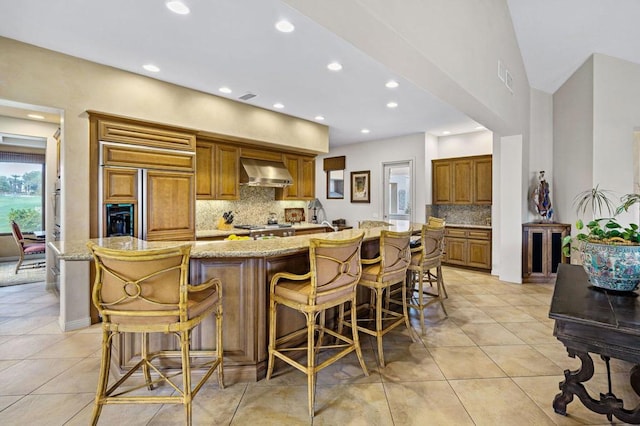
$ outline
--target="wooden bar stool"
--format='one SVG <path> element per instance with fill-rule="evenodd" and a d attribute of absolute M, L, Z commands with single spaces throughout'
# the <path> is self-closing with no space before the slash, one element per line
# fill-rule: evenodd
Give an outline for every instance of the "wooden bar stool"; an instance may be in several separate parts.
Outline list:
<path fill-rule="evenodd" d="M 404 323 L 408 330 L 412 341 L 416 340 L 408 318 L 406 300 L 406 288 L 405 283 L 408 265 L 411 259 L 410 244 L 411 230 L 404 232 L 399 232 L 383 230 L 380 235 L 380 255 L 373 259 L 362 259 L 363 270 L 359 285 L 368 288 L 371 292 L 371 300 L 368 307 L 373 309 L 375 318 L 357 320 L 354 316 L 345 321 L 343 312 L 340 313 L 339 328 L 343 325 L 349 325 L 355 323 L 374 322 L 373 329 L 358 325 L 357 330 L 376 337 L 378 352 L 378 357 L 381 367 L 385 367 L 382 339 L 384 335 L 396 327 Z M 391 291 L 391 287 L 400 282 L 403 304 L 403 311 L 399 313 L 382 306 L 385 293 Z"/>
<path fill-rule="evenodd" d="M 415 309 L 419 312 L 422 334 L 425 335 L 424 311 L 428 306 L 434 303 L 440 303 L 442 309 L 446 317 L 448 317 L 443 301 L 446 297 L 446 292 L 443 279 L 441 263 L 442 259 L 444 243 L 444 227 L 433 227 L 428 224 L 422 226 L 421 235 L 421 245 L 412 250 L 411 262 L 408 268 L 410 272 L 408 279 L 409 289 L 407 304 L 410 307 Z M 425 287 L 425 279 L 433 288 L 433 283 L 434 279 L 436 283 L 436 291 L 428 290 Z"/>
<path fill-rule="evenodd" d="M 323 369 L 351 352 L 355 351 L 365 376 L 369 374 L 363 358 L 355 322 L 352 327 L 352 337 L 338 333 L 325 327 L 325 310 L 351 302 L 353 318 L 356 318 L 355 306 L 356 294 L 356 287 L 362 273 L 361 260 L 361 245 L 364 233 L 354 238 L 345 240 L 323 239 L 311 239 L 309 248 L 310 272 L 303 275 L 281 272 L 275 274 L 270 282 L 269 352 L 267 380 L 271 378 L 276 357 L 305 373 L 308 380 L 308 406 L 310 418 L 314 416 L 314 398 L 316 374 Z M 278 304 L 293 309 L 303 314 L 306 318 L 306 327 L 276 339 L 277 311 Z M 316 357 L 321 349 L 334 349 L 340 351 L 317 366 Z M 325 332 L 338 340 L 335 345 L 322 345 Z M 294 358 L 296 354 L 302 356 L 306 352 L 308 365 L 303 365 Z M 305 346 L 291 346 L 306 335 Z M 319 316 L 319 324 L 315 323 Z M 318 333 L 317 340 L 314 333 Z"/>
<path fill-rule="evenodd" d="M 201 285 L 191 285 L 187 283 L 190 249 L 190 245 L 150 250 L 118 250 L 102 248 L 89 241 L 88 246 L 92 252 L 96 268 L 96 275 L 92 299 L 102 318 L 102 359 L 92 419 L 92 425 L 97 424 L 103 405 L 129 403 L 136 404 L 155 403 L 184 404 L 187 425 L 192 425 L 192 400 L 217 367 L 219 388 L 224 388 L 222 333 L 222 292 L 220 279 L 213 278 Z M 140 333 L 142 338 L 140 360 L 109 388 L 109 369 L 113 342 L 120 333 Z M 216 316 L 216 350 L 190 351 L 190 334 L 193 329 L 212 313 Z M 172 333 L 178 338 L 179 350 L 148 352 L 148 333 Z M 146 387 L 151 391 L 155 383 L 167 382 L 175 391 L 173 396 L 153 395 L 126 395 L 130 392 Z M 172 357 L 180 359 L 181 370 L 174 372 L 166 369 L 159 361 Z M 123 387 L 132 374 L 141 369 L 145 380 L 142 385 Z M 195 386 L 191 385 L 191 368 L 206 368 L 204 375 Z M 191 366 L 191 357 L 208 358 L 209 362 L 196 366 Z M 182 375 L 182 387 L 171 379 Z"/>

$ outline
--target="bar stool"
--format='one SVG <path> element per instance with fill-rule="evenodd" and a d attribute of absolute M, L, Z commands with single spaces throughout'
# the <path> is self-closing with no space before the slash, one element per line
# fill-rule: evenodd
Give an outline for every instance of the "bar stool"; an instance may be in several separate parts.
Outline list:
<path fill-rule="evenodd" d="M 219 388 L 223 388 L 222 306 L 221 281 L 214 278 L 200 285 L 191 285 L 187 283 L 190 249 L 190 245 L 148 250 L 119 250 L 104 248 L 88 242 L 97 269 L 92 299 L 102 318 L 102 358 L 92 420 L 93 425 L 97 424 L 103 405 L 129 403 L 135 404 L 152 403 L 182 404 L 185 408 L 186 424 L 192 425 L 192 401 L 206 381 L 217 368 Z M 109 371 L 113 341 L 117 339 L 120 333 L 140 333 L 142 338 L 140 361 L 128 370 L 122 377 L 109 387 Z M 190 335 L 192 330 L 212 313 L 216 318 L 216 350 L 190 351 Z M 172 333 L 178 338 L 180 350 L 148 352 L 148 333 Z M 175 391 L 175 395 L 126 395 L 130 392 L 146 387 L 149 391 L 159 382 L 167 382 Z M 181 362 L 181 370 L 169 373 L 159 361 L 172 357 L 179 358 Z M 141 368 L 144 379 L 143 385 L 122 388 L 128 379 Z M 191 386 L 191 369 L 206 368 L 204 375 L 195 386 Z M 211 359 L 203 365 L 191 366 L 191 356 Z M 182 375 L 182 387 L 171 379 Z M 158 376 L 153 381 L 151 373 Z"/>
<path fill-rule="evenodd" d="M 310 271 L 303 275 L 281 272 L 275 274 L 270 283 L 270 303 L 268 361 L 267 381 L 271 378 L 273 372 L 275 356 L 308 375 L 308 406 L 310 418 L 314 416 L 314 399 L 316 375 L 319 371 L 350 353 L 355 351 L 365 376 L 369 375 L 363 357 L 355 321 L 352 326 L 352 337 L 347 336 L 325 327 L 325 310 L 351 302 L 351 314 L 356 318 L 355 306 L 357 284 L 362 274 L 361 259 L 361 244 L 365 233 L 361 233 L 354 238 L 341 240 L 333 239 L 311 239 L 309 249 Z M 306 317 L 306 327 L 276 339 L 277 311 L 278 304 L 300 312 Z M 317 366 L 316 355 L 323 349 L 338 349 L 341 350 Z M 336 344 L 323 346 L 324 332 L 337 339 Z M 303 365 L 294 358 L 296 353 L 302 356 L 305 351 L 307 356 L 307 365 Z M 292 346 L 300 340 L 306 334 L 306 344 L 302 346 Z M 319 316 L 319 325 L 315 322 Z M 318 332 L 317 341 L 314 335 Z"/>
<path fill-rule="evenodd" d="M 410 293 L 407 302 L 408 306 L 417 310 L 420 316 L 421 330 L 422 334 L 425 335 L 424 311 L 428 306 L 434 303 L 440 303 L 445 316 L 448 317 L 443 301 L 446 297 L 446 292 L 442 272 L 441 263 L 443 251 L 444 234 L 445 232 L 444 227 L 435 228 L 427 224 L 422 226 L 421 235 L 421 245 L 411 250 L 412 252 L 411 262 L 408 268 L 410 272 L 408 277 L 409 291 Z M 428 291 L 424 285 L 426 279 L 432 287 L 434 279 L 436 283 L 436 292 Z M 431 272 L 435 269 L 435 273 Z"/>
<path fill-rule="evenodd" d="M 373 329 L 358 325 L 357 330 L 376 337 L 378 352 L 378 357 L 381 367 L 385 367 L 382 339 L 384 335 L 396 327 L 404 323 L 408 330 L 412 341 L 416 341 L 409 320 L 407 312 L 405 280 L 409 263 L 411 258 L 410 245 L 411 230 L 404 232 L 399 232 L 384 230 L 380 234 L 380 255 L 373 259 L 362 259 L 363 269 L 359 284 L 371 291 L 371 299 L 368 307 L 374 310 L 375 318 L 357 320 L 353 317 L 346 321 L 342 312 L 340 314 L 339 326 L 352 324 L 358 321 L 361 323 L 366 321 L 375 322 L 375 328 Z M 385 291 L 389 292 L 393 285 L 402 283 L 401 289 L 403 304 L 403 312 L 399 313 L 382 306 Z"/>

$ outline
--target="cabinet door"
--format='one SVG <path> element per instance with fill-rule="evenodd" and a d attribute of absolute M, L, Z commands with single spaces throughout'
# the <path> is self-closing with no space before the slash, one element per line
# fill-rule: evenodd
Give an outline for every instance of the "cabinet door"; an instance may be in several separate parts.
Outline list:
<path fill-rule="evenodd" d="M 453 204 L 471 204 L 473 200 L 472 191 L 473 186 L 472 183 L 472 165 L 473 161 L 469 159 L 470 160 L 460 160 L 452 162 L 453 172 Z"/>
<path fill-rule="evenodd" d="M 215 199 L 226 200 L 235 200 L 239 199 L 239 149 L 235 146 L 215 144 L 215 167 L 214 171 L 215 193 Z"/>
<path fill-rule="evenodd" d="M 138 171 L 135 169 L 126 169 L 103 167 L 103 199 L 105 203 L 135 203 L 137 200 L 137 179 Z"/>
<path fill-rule="evenodd" d="M 526 256 L 523 271 L 523 277 L 531 279 L 544 279 L 548 277 L 550 272 L 549 263 L 549 253 L 548 255 L 549 245 L 548 239 L 549 235 L 547 229 L 540 227 L 528 227 L 525 231 L 525 238 L 524 242 L 526 245 L 524 255 Z"/>
<path fill-rule="evenodd" d="M 467 242 L 465 239 L 457 238 L 446 238 L 445 241 L 446 252 L 445 259 L 446 263 L 463 265 L 467 265 Z"/>
<path fill-rule="evenodd" d="M 447 161 L 432 161 L 432 190 L 433 204 L 448 204 L 452 202 L 451 162 Z"/>
<path fill-rule="evenodd" d="M 492 159 L 489 155 L 489 157 L 474 160 L 473 164 L 474 168 L 474 176 L 473 180 L 474 190 L 474 204 L 492 204 Z"/>
<path fill-rule="evenodd" d="M 491 269 L 491 241 L 483 240 L 467 240 L 468 250 L 468 259 L 467 266 L 474 267 L 486 269 Z"/>
<path fill-rule="evenodd" d="M 298 198 L 301 199 L 310 200 L 315 198 L 315 159 L 302 157 L 299 160 L 299 169 Z"/>
<path fill-rule="evenodd" d="M 213 177 L 214 165 L 214 144 L 206 142 L 198 142 L 196 149 L 196 199 L 214 199 L 214 181 Z"/>
<path fill-rule="evenodd" d="M 299 156 L 286 154 L 283 157 L 284 164 L 287 168 L 292 176 L 293 183 L 289 186 L 284 188 L 278 188 L 276 191 L 276 198 L 280 200 L 294 200 L 298 199 L 299 189 L 300 176 L 302 172 L 300 168 Z"/>
<path fill-rule="evenodd" d="M 149 170 L 146 174 L 146 210 L 144 214 L 146 218 L 146 237 L 147 241 L 160 240 L 195 240 L 195 184 L 194 173 L 172 172 Z"/>

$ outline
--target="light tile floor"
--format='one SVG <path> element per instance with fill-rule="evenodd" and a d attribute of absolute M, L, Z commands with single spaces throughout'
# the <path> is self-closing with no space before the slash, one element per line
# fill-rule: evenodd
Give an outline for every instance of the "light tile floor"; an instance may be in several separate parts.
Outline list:
<path fill-rule="evenodd" d="M 578 368 L 579 361 L 569 358 L 563 347 L 552 335 L 553 321 L 547 317 L 553 284 L 508 284 L 486 274 L 444 267 L 444 276 L 450 298 L 445 302 L 450 317 L 445 320 L 438 305 L 432 305 L 426 314 L 427 330 L 418 343 L 412 343 L 406 330 L 391 333 L 384 337 L 386 368 L 377 367 L 373 339 L 363 335 L 363 349 L 370 376 L 365 378 L 353 354 L 320 372 L 318 378 L 315 418 L 311 422 L 307 414 L 306 377 L 292 368 L 280 368 L 272 380 L 253 383 L 228 383 L 223 391 L 211 379 L 194 403 L 194 423 L 198 425 L 475 425 L 609 424 L 605 417 L 587 411 L 577 399 L 568 406 L 569 415 L 564 417 L 554 413 L 551 404 L 565 368 Z M 0 288 L 0 425 L 89 425 L 99 365 L 100 328 L 96 326 L 64 334 L 57 326 L 58 298 L 44 290 L 44 283 Z M 171 425 L 184 423 L 181 406 L 137 405 L 105 406 L 99 423 L 107 425 Z M 614 392 L 635 406 L 638 400 L 628 383 L 627 375 L 630 365 L 613 361 Z M 606 390 L 606 376 L 603 363 L 595 358 L 597 375 L 586 385 L 593 394 Z M 412 316 L 413 327 L 419 332 L 418 318 Z"/>

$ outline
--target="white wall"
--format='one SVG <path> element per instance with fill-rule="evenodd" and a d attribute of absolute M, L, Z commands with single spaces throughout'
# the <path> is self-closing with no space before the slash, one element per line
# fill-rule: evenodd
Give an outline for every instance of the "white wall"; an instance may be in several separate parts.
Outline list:
<path fill-rule="evenodd" d="M 523 195 L 522 188 L 518 179 L 510 179 L 509 176 L 517 176 L 520 172 L 520 159 L 522 158 L 523 146 L 522 138 L 519 136 L 501 137 L 500 146 L 499 166 L 500 170 L 499 207 L 500 212 L 499 216 L 500 220 L 499 235 L 500 249 L 496 252 L 499 256 L 499 265 L 496 271 L 502 281 L 522 283 L 522 231 L 521 212 Z"/>
<path fill-rule="evenodd" d="M 424 209 L 427 186 L 431 186 L 430 177 L 425 176 L 425 137 L 424 133 L 420 133 L 401 137 L 337 147 L 325 155 L 318 156 L 316 160 L 316 195 L 324 207 L 324 212 L 319 212 L 319 220 L 326 219 L 330 221 L 339 218 L 346 219 L 347 224 L 356 227 L 359 220 L 381 219 L 383 207 L 382 192 L 383 179 L 382 170 L 382 163 L 388 162 L 412 160 L 414 165 L 415 187 L 415 200 L 412 200 L 412 212 L 414 221 L 422 221 L 424 217 Z M 327 157 L 342 156 L 346 156 L 345 183 L 345 199 L 326 199 L 326 174 L 323 170 L 323 159 Z M 371 203 L 351 203 L 350 172 L 370 170 L 371 174 Z"/>
<path fill-rule="evenodd" d="M 640 126 L 640 65 L 596 53 L 584 63 L 554 95 L 554 164 L 557 193 L 563 207 L 562 222 L 573 223 L 577 219 L 573 202 L 574 195 L 595 186 L 613 191 L 618 195 L 635 191 L 634 184 L 639 178 L 635 176 L 636 164 L 636 133 Z M 630 213 L 620 217 L 621 222 L 639 221 L 637 208 Z"/>
<path fill-rule="evenodd" d="M 493 149 L 493 135 L 491 131 L 483 130 L 484 131 L 473 132 L 455 135 L 443 136 L 438 137 L 438 158 L 448 158 L 479 155 L 487 155 L 492 153 Z"/>
<path fill-rule="evenodd" d="M 528 169 L 529 171 L 527 197 L 529 197 L 527 208 L 527 222 L 541 219 L 533 209 L 533 205 L 530 199 L 532 192 L 539 180 L 539 171 L 545 171 L 545 179 L 550 185 L 550 190 L 552 205 L 554 212 L 554 220 L 556 219 L 557 211 L 557 206 L 555 202 L 555 181 L 553 171 L 553 97 L 549 94 L 535 89 L 531 89 L 530 130 L 530 142 L 528 160 Z"/>

